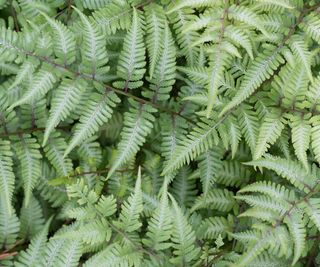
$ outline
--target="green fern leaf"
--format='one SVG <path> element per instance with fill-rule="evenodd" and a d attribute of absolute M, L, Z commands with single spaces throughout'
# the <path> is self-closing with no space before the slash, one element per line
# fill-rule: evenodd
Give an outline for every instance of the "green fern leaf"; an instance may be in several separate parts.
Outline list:
<path fill-rule="evenodd" d="M 320 202 L 319 198 L 311 198 L 302 203 L 302 206 L 307 215 L 309 216 L 311 220 L 315 225 L 318 229 L 320 232 Z"/>
<path fill-rule="evenodd" d="M 27 206 L 31 197 L 33 190 L 39 179 L 41 175 L 41 164 L 40 160 L 42 157 L 39 150 L 40 147 L 36 140 L 37 139 L 32 138 L 30 134 L 26 134 L 18 138 L 16 144 L 15 149 L 20 165 L 21 170 L 20 177 L 22 181 L 25 197 L 24 204 Z"/>
<path fill-rule="evenodd" d="M 171 211 L 169 207 L 167 191 L 165 189 L 162 194 L 159 206 L 154 212 L 149 222 L 148 231 L 146 235 L 148 239 L 143 240 L 144 244 L 151 248 L 158 250 L 163 250 L 168 248 L 172 245 L 168 241 L 171 235 L 172 229 Z"/>
<path fill-rule="evenodd" d="M 123 47 L 121 53 L 119 57 L 117 68 L 117 75 L 124 80 L 124 82 L 120 81 L 114 83 L 115 88 L 134 89 L 143 86 L 143 81 L 141 81 L 146 71 L 145 47 L 143 37 L 143 21 L 135 8 L 133 12 L 132 25 L 130 29 L 125 38 Z"/>
<path fill-rule="evenodd" d="M 309 148 L 311 131 L 311 127 L 308 121 L 308 117 L 300 118 L 299 116 L 295 116 L 291 118 L 292 124 L 292 138 L 293 146 L 295 150 L 295 153 L 297 157 L 302 163 L 306 170 L 310 169 L 309 168 L 307 156 L 306 152 Z"/>
<path fill-rule="evenodd" d="M 20 222 L 13 208 L 9 209 L 11 213 L 9 215 L 9 211 L 7 208 L 4 201 L 3 202 L 1 198 L 0 205 L 0 243 L 1 247 L 9 249 L 10 248 L 14 245 L 18 237 L 19 232 L 20 228 Z"/>
<path fill-rule="evenodd" d="M 175 257 L 170 260 L 173 264 L 177 265 L 189 263 L 198 256 L 199 248 L 195 246 L 195 240 L 196 238 L 195 233 L 189 223 L 186 217 L 181 210 L 176 202 L 173 197 L 170 196 L 173 205 L 172 216 L 174 218 L 173 223 L 173 230 L 171 239 L 173 243 L 172 245 L 174 249 L 174 253 Z"/>
<path fill-rule="evenodd" d="M 80 68 L 82 72 L 90 75 L 94 79 L 98 78 L 102 75 L 109 71 L 109 67 L 105 65 L 108 63 L 108 56 L 106 48 L 106 40 L 105 35 L 101 33 L 101 32 L 97 26 L 94 22 L 89 20 L 81 11 L 76 8 L 74 8 L 80 17 L 82 23 L 83 31 L 83 38 L 81 46 L 81 54 L 82 60 Z"/>
<path fill-rule="evenodd" d="M 208 7 L 217 5 L 218 4 L 209 0 L 177 0 L 179 1 L 172 2 L 171 6 L 169 6 L 167 13 L 168 14 L 170 14 L 180 9 L 190 7 L 196 8 L 199 7 Z"/>
<path fill-rule="evenodd" d="M 163 174 L 167 174 L 196 158 L 197 156 L 213 147 L 214 143 L 218 143 L 218 136 L 216 130 L 217 123 L 214 121 L 208 121 L 206 120 L 198 124 L 198 126 L 182 141 L 182 145 L 177 146 L 172 161 L 168 162 L 163 171 Z"/>
<path fill-rule="evenodd" d="M 130 195 L 128 199 L 122 206 L 122 208 L 121 212 L 119 216 L 119 222 L 117 222 L 117 225 L 126 232 L 130 233 L 131 232 L 135 231 L 140 228 L 142 224 L 141 223 L 139 219 L 140 215 L 143 210 L 143 202 L 141 186 L 141 170 L 139 166 L 139 168 L 138 175 L 135 186 L 134 192 Z"/>
<path fill-rule="evenodd" d="M 15 180 L 15 176 L 13 172 L 13 159 L 12 161 L 13 153 L 11 152 L 10 145 L 10 141 L 0 140 L 0 152 L 1 150 L 0 157 L 0 182 L 1 202 L 4 203 L 3 206 L 4 208 L 5 206 L 8 213 L 8 217 L 12 215 L 12 200 Z"/>
<path fill-rule="evenodd" d="M 146 12 L 146 20 L 147 30 L 146 28 L 147 33 L 146 42 L 150 60 L 149 65 L 150 65 L 149 69 L 150 79 L 152 79 L 154 71 L 156 67 L 161 54 L 161 49 L 162 51 L 161 45 L 163 37 L 163 33 L 164 31 L 166 18 L 163 10 L 161 6 L 154 4 L 152 4 L 147 6 L 145 10 Z"/>
<path fill-rule="evenodd" d="M 32 237 L 39 232 L 40 232 L 44 225 L 45 220 L 42 213 L 42 209 L 39 202 L 36 198 L 32 196 L 28 205 L 29 206 L 23 206 L 20 211 L 20 230 L 19 237 L 23 239 L 28 239 L 28 237 Z"/>
<path fill-rule="evenodd" d="M 82 244 L 76 240 L 71 240 L 51 238 L 48 243 L 44 251 L 42 259 L 41 266 L 52 267 L 77 267 L 82 253 Z"/>
<path fill-rule="evenodd" d="M 153 92 L 144 92 L 143 95 L 152 99 L 152 102 L 155 103 L 158 101 L 164 101 L 170 99 L 170 94 L 172 87 L 175 83 L 176 69 L 176 54 L 174 42 L 169 26 L 165 23 L 164 30 L 162 38 L 164 40 L 160 42 L 161 49 L 161 53 L 158 60 L 157 59 L 157 64 L 154 69 L 153 78 L 149 78 L 151 83 L 150 88 Z"/>
<path fill-rule="evenodd" d="M 269 36 L 268 32 L 265 29 L 261 20 L 258 15 L 256 15 L 254 11 L 247 7 L 240 5 L 233 5 L 229 7 L 228 12 L 228 18 L 232 19 L 237 20 L 257 29 L 261 31 L 264 35 Z"/>
<path fill-rule="evenodd" d="M 98 253 L 88 260 L 84 265 L 84 267 L 93 267 L 97 266 L 102 267 L 127 266 L 141 266 L 142 253 L 134 249 L 129 246 L 123 247 L 118 243 L 116 242 L 106 248 L 99 253 Z"/>
<path fill-rule="evenodd" d="M 224 218 L 226 217 L 209 217 L 202 221 L 199 231 L 204 238 L 213 240 L 219 237 L 219 235 L 224 236 L 226 232 L 231 230 L 232 229 L 232 225 Z"/>
<path fill-rule="evenodd" d="M 46 144 L 50 134 L 59 123 L 59 122 L 64 120 L 77 106 L 80 102 L 84 90 L 84 86 L 78 81 L 74 81 L 66 79 L 61 82 L 61 84 L 58 88 L 54 97 L 52 100 L 51 105 L 50 114 L 47 122 L 42 146 Z"/>
<path fill-rule="evenodd" d="M 310 12 L 310 14 L 309 15 L 305 17 L 303 22 L 300 26 L 306 33 L 307 34 L 313 38 L 319 45 L 320 43 L 320 28 L 319 17 L 317 12 Z"/>
<path fill-rule="evenodd" d="M 219 116 L 221 117 L 225 114 L 230 110 L 239 105 L 246 99 L 266 80 L 271 77 L 274 72 L 280 65 L 284 63 L 283 59 L 277 50 L 275 51 L 269 51 L 264 54 L 260 54 L 252 63 L 248 69 L 246 74 L 242 81 L 239 89 L 236 94 L 230 102 L 224 107 Z"/>
<path fill-rule="evenodd" d="M 15 107 L 20 106 L 23 104 L 29 104 L 33 102 L 34 101 L 41 99 L 48 91 L 52 89 L 54 84 L 56 80 L 55 76 L 50 72 L 46 70 L 42 69 L 35 74 L 31 82 L 30 83 L 29 87 L 21 98 L 13 104 L 11 106 L 9 109 L 13 109 Z"/>
<path fill-rule="evenodd" d="M 132 8 L 127 1 L 113 1 L 107 5 L 103 8 L 96 10 L 92 15 L 95 22 L 103 32 L 107 33 L 109 35 L 114 34 L 118 30 L 123 29 L 127 29 L 131 26 L 132 12 Z"/>
<path fill-rule="evenodd" d="M 284 119 L 279 114 L 275 113 L 273 114 L 269 114 L 264 120 L 260 128 L 255 149 L 253 156 L 254 160 L 258 159 L 266 153 L 270 146 L 271 145 L 275 143 L 284 128 Z"/>
<path fill-rule="evenodd" d="M 116 170 L 118 168 L 132 159 L 139 150 L 142 145 L 145 141 L 147 136 L 151 132 L 155 118 L 152 114 L 156 110 L 150 106 L 145 104 L 141 104 L 134 101 L 130 101 L 131 106 L 130 111 L 125 114 L 124 124 L 125 126 L 121 134 L 121 140 L 118 146 L 117 153 L 114 161 L 108 174 L 109 178 Z"/>
<path fill-rule="evenodd" d="M 217 188 L 212 190 L 206 195 L 202 195 L 197 198 L 191 210 L 193 211 L 204 208 L 216 209 L 220 211 L 225 212 L 230 211 L 233 207 L 235 203 L 233 193 L 225 189 L 226 190 L 218 189 Z"/>
<path fill-rule="evenodd" d="M 251 106 L 247 105 L 242 105 L 240 109 L 239 120 L 239 125 L 243 136 L 250 148 L 252 153 L 254 152 L 256 144 L 257 144 L 258 130 L 259 122 L 258 124 L 258 119 L 254 111 L 253 111 Z"/>
<path fill-rule="evenodd" d="M 209 150 L 199 157 L 199 161 L 200 177 L 202 186 L 203 194 L 206 196 L 211 188 L 215 181 L 215 177 L 219 171 L 220 170 L 221 170 L 223 165 L 223 161 L 221 160 L 223 156 L 222 154 L 223 154 L 222 150 L 217 147 L 214 149 Z"/>
<path fill-rule="evenodd" d="M 31 242 L 28 247 L 26 251 L 24 251 L 20 252 L 16 262 L 15 261 L 15 266 L 20 267 L 28 266 L 33 267 L 35 267 L 39 266 L 40 260 L 43 254 L 46 242 L 47 242 L 47 238 L 50 222 L 51 224 L 51 219 L 49 219 L 46 224 L 40 232 L 32 238 Z"/>
<path fill-rule="evenodd" d="M 287 224 L 289 231 L 294 243 L 294 256 L 292 261 L 292 265 L 295 265 L 296 263 L 302 255 L 303 252 L 305 248 L 306 231 L 302 216 L 299 212 L 294 210 L 294 211 L 287 215 L 284 221 Z"/>
<path fill-rule="evenodd" d="M 311 136 L 311 143 L 314 154 L 317 161 L 320 162 L 320 125 L 319 118 L 320 117 L 316 116 L 311 119 L 312 123 Z"/>
<path fill-rule="evenodd" d="M 31 76 L 34 72 L 39 63 L 35 60 L 31 59 L 29 59 L 22 64 L 16 76 L 14 81 L 10 86 L 8 89 L 8 91 L 9 91 L 16 87 L 24 82 L 27 82 L 30 78 Z"/>
<path fill-rule="evenodd" d="M 67 147 L 66 141 L 60 135 L 58 132 L 55 132 L 49 139 L 46 146 L 45 145 L 44 150 L 45 154 L 49 161 L 56 170 L 58 176 L 61 176 L 66 177 L 72 172 L 73 168 L 72 162 L 70 158 L 63 157 L 63 154 Z"/>
<path fill-rule="evenodd" d="M 41 13 L 45 18 L 54 31 L 53 41 L 54 43 L 53 45 L 56 57 L 59 59 L 57 63 L 63 64 L 66 66 L 74 62 L 76 57 L 76 41 L 73 33 L 64 25 L 60 22 L 56 20 L 52 19 L 44 13 Z"/>
<path fill-rule="evenodd" d="M 317 179 L 315 175 L 311 173 L 307 173 L 305 169 L 297 162 L 277 157 L 268 156 L 264 158 L 246 163 L 244 164 L 259 167 L 264 167 L 271 170 L 275 171 L 277 174 L 291 182 L 295 187 L 308 193 L 314 185 Z"/>
<path fill-rule="evenodd" d="M 308 76 L 311 82 L 313 82 L 313 77 L 311 69 L 311 61 L 312 59 L 311 54 L 308 50 L 307 44 L 305 42 L 302 36 L 296 35 L 292 37 L 292 41 L 289 44 L 290 47 L 292 51 L 296 57 L 299 63 L 301 63 L 305 68 Z"/>
<path fill-rule="evenodd" d="M 253 0 L 259 3 L 261 3 L 269 5 L 277 6 L 289 9 L 293 9 L 294 7 L 291 5 L 290 0 L 276 1 L 278 0 Z"/>
<path fill-rule="evenodd" d="M 90 98 L 82 108 L 82 114 L 80 117 L 79 122 L 75 127 L 74 135 L 73 136 L 64 154 L 64 157 L 70 153 L 74 148 L 86 139 L 92 136 L 96 132 L 97 132 L 100 126 L 105 123 L 110 119 L 113 112 L 113 109 L 120 100 L 114 92 L 109 92 L 103 95 L 96 93 L 92 94 Z"/>

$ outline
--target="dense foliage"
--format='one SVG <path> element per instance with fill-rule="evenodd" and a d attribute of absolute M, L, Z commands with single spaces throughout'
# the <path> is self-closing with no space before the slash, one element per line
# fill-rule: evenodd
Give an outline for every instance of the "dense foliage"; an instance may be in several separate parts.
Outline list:
<path fill-rule="evenodd" d="M 219 267 L 320 266 L 320 74 L 320 0 L 31 0 L 0 0 L 0 266 L 80 266 L 212 266 Z"/>

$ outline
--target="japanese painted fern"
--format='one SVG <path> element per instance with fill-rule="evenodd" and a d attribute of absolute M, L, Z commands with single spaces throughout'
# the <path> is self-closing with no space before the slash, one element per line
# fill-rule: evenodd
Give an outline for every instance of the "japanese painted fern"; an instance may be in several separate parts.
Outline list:
<path fill-rule="evenodd" d="M 320 2 L 316 0 L 98 0 L 22 0 L 0 1 L 0 266 L 84 266 L 88 267 L 105 266 L 213 266 L 217 267 L 282 266 L 320 266 L 320 256 Z"/>

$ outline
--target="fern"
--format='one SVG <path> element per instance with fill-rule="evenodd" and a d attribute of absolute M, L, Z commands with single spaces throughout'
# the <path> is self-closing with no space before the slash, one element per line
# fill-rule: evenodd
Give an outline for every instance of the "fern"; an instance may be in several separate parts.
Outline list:
<path fill-rule="evenodd" d="M 43 145 L 48 141 L 49 135 L 52 131 L 59 123 L 60 121 L 65 119 L 76 107 L 80 102 L 83 91 L 83 86 L 78 82 L 74 83 L 70 80 L 64 80 L 61 84 L 57 91 L 55 96 L 52 101 L 52 107 L 50 111 L 50 116 L 49 116 L 44 137 Z"/>
<path fill-rule="evenodd" d="M 15 262 L 15 266 L 37 266 L 39 263 L 39 256 L 40 258 L 43 253 L 45 243 L 46 245 L 49 225 L 51 220 L 48 220 L 48 221 L 41 231 L 32 239 L 30 244 L 27 250 L 22 252 L 17 259 L 17 262 Z"/>
<path fill-rule="evenodd" d="M 154 117 L 151 113 L 155 111 L 151 106 L 140 104 L 132 101 L 131 104 L 132 106 L 131 113 L 127 113 L 124 122 L 125 127 L 122 132 L 122 139 L 119 144 L 118 151 L 114 162 L 107 176 L 110 177 L 116 169 L 124 164 L 134 156 L 138 152 L 139 148 L 145 141 L 146 136 L 149 134 L 153 126 Z"/>
<path fill-rule="evenodd" d="M 17 156 L 19 160 L 19 163 L 21 167 L 20 179 L 22 180 L 24 190 L 25 198 L 25 203 L 26 207 L 28 205 L 32 194 L 32 191 L 37 183 L 39 178 L 40 178 L 41 172 L 40 160 L 42 156 L 39 151 L 40 146 L 38 144 L 36 140 L 29 135 L 23 135 L 17 143 L 15 148 Z"/>
<path fill-rule="evenodd" d="M 141 80 L 143 76 L 146 71 L 145 67 L 146 63 L 145 58 L 145 46 L 143 40 L 143 32 L 142 28 L 144 26 L 138 12 L 134 9 L 132 21 L 132 25 L 124 40 L 124 44 L 123 48 L 119 57 L 119 61 L 117 67 L 117 75 L 122 78 L 125 82 L 118 82 L 114 83 L 115 87 L 119 88 L 130 89 L 134 89 L 143 85 L 143 83 Z"/>
<path fill-rule="evenodd" d="M 95 93 L 90 98 L 86 103 L 86 105 L 82 112 L 82 114 L 80 117 L 80 122 L 76 125 L 74 135 L 71 140 L 64 154 L 65 157 L 73 148 L 78 145 L 87 138 L 92 136 L 98 129 L 102 124 L 107 122 L 110 118 L 113 111 L 110 107 L 115 107 L 116 103 L 118 103 L 119 99 L 112 91 L 103 95 Z"/>
<path fill-rule="evenodd" d="M 319 1 L 291 0 L 210 1 L 206 0 L 94 0 L 74 1 L 52 0 L 44 1 L 32 0 L 0 1 L 0 252 L 0 266 L 232 266 L 236 267 L 265 266 L 319 266 L 320 200 L 319 196 L 320 130 L 320 94 L 319 57 L 320 31 Z"/>
<path fill-rule="evenodd" d="M 124 229 L 125 231 L 130 232 L 137 230 L 141 225 L 139 221 L 139 216 L 143 209 L 143 203 L 141 187 L 141 170 L 139 169 L 138 177 L 136 183 L 134 191 L 130 197 L 129 196 L 128 201 L 123 204 L 121 212 L 119 216 L 119 223 L 120 228 Z"/>
<path fill-rule="evenodd" d="M 13 166 L 13 162 L 12 158 L 13 154 L 10 150 L 10 142 L 2 140 L 1 141 L 1 155 L 0 159 L 1 181 L 0 186 L 2 194 L 1 198 L 7 211 L 9 216 L 12 214 L 12 202 L 14 186 L 15 178 L 12 167 Z"/>

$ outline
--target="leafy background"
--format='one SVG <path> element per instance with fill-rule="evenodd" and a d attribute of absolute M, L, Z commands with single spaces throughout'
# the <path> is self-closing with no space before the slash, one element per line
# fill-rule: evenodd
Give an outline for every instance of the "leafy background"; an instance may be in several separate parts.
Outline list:
<path fill-rule="evenodd" d="M 244 266 L 318 266 L 320 262 L 319 248 L 320 212 L 319 174 L 320 154 L 320 86 L 319 66 L 320 22 L 320 2 L 297 0 L 175 0 L 83 0 L 0 0 L 0 228 L 0 266 Z"/>

